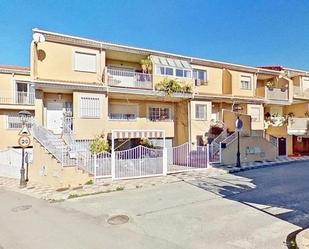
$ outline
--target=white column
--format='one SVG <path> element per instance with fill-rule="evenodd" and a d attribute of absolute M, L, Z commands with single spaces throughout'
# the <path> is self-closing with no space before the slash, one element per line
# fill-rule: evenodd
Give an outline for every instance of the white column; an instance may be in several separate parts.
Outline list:
<path fill-rule="evenodd" d="M 167 149 L 165 146 L 163 149 L 163 175 L 167 175 Z"/>
<path fill-rule="evenodd" d="M 207 155 L 206 153 L 207 159 L 206 157 L 207 163 L 207 168 L 211 168 L 210 161 L 210 145 L 208 144 L 206 145 Z"/>
<path fill-rule="evenodd" d="M 112 145 L 111 160 L 111 168 L 112 180 L 116 179 L 115 178 L 115 158 L 114 143 L 114 132 L 112 131 Z"/>

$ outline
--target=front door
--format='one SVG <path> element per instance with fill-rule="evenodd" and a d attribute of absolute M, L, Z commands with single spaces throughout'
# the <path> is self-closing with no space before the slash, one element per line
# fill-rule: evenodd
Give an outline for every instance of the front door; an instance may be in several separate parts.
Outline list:
<path fill-rule="evenodd" d="M 282 137 L 280 138 L 278 138 L 278 155 L 281 156 L 286 156 L 287 152 L 286 154 L 286 138 Z"/>
<path fill-rule="evenodd" d="M 47 129 L 52 130 L 55 134 L 59 134 L 62 132 L 63 120 L 63 103 L 57 102 L 51 102 L 47 103 Z"/>

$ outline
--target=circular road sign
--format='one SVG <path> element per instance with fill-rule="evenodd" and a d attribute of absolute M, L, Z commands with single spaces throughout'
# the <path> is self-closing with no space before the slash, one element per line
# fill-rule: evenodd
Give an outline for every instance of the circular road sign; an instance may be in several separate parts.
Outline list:
<path fill-rule="evenodd" d="M 29 146 L 31 142 L 30 137 L 25 135 L 24 136 L 20 136 L 18 140 L 18 144 L 23 148 L 25 148 Z"/>
<path fill-rule="evenodd" d="M 238 131 L 242 129 L 243 127 L 243 121 L 238 118 L 235 123 L 235 126 Z"/>

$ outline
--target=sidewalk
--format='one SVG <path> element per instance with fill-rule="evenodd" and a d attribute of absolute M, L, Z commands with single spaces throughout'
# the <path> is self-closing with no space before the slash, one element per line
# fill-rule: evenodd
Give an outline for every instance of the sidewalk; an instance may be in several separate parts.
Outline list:
<path fill-rule="evenodd" d="M 306 229 L 297 234 L 296 239 L 296 243 L 299 249 L 309 249 L 309 228 Z"/>
<path fill-rule="evenodd" d="M 274 161 L 266 161 L 268 160 L 252 162 L 244 163 L 241 164 L 241 168 L 236 167 L 236 164 L 227 165 L 223 165 L 215 166 L 214 167 L 222 169 L 227 170 L 228 173 L 234 173 L 246 170 L 254 169 L 272 166 L 282 165 L 287 164 L 293 162 L 299 161 L 300 162 L 305 161 L 309 161 L 309 156 L 303 156 L 299 157 L 282 157 L 278 158 Z"/>

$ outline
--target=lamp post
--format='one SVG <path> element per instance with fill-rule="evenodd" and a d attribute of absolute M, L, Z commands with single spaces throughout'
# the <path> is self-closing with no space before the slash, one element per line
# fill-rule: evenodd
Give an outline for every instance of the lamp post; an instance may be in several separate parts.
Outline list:
<path fill-rule="evenodd" d="M 25 178 L 25 171 L 24 164 L 25 148 L 29 146 L 30 142 L 30 139 L 28 135 L 30 135 L 26 125 L 27 122 L 29 117 L 31 116 L 31 113 L 28 111 L 23 110 L 25 111 L 20 111 L 18 114 L 21 120 L 22 124 L 22 128 L 19 134 L 20 136 L 19 141 L 18 139 L 19 144 L 22 148 L 22 162 L 20 172 L 21 175 L 20 180 L 20 188 L 22 188 L 26 186 L 27 184 L 27 182 Z"/>
<path fill-rule="evenodd" d="M 235 109 L 237 112 L 237 118 L 235 123 L 235 127 L 237 132 L 237 145 L 236 162 L 236 167 L 241 168 L 240 157 L 240 132 L 243 126 L 243 123 L 240 117 L 239 111 L 243 110 L 241 106 L 237 106 Z"/>

